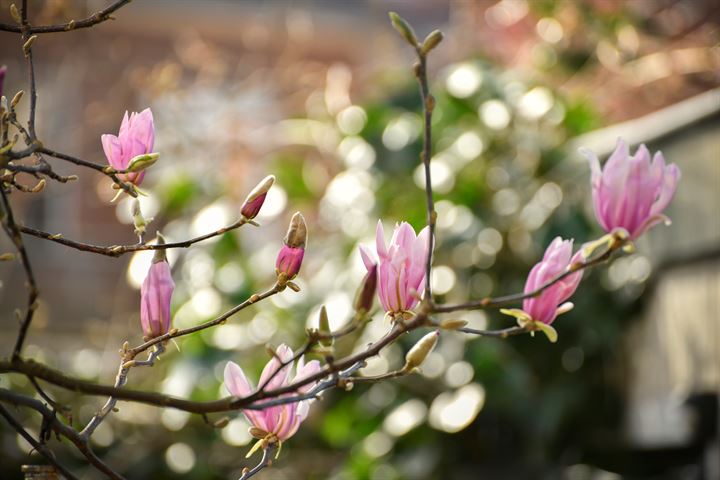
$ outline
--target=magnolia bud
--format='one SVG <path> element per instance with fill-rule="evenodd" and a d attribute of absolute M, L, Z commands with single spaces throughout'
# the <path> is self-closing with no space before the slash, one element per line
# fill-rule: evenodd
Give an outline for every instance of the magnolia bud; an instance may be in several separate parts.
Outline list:
<path fill-rule="evenodd" d="M 307 227 L 304 218 L 300 212 L 296 212 L 291 219 L 289 227 L 284 240 L 285 245 L 295 248 L 303 248 L 304 250 L 307 240 Z"/>
<path fill-rule="evenodd" d="M 439 44 L 443 39 L 443 34 L 438 30 L 434 30 L 427 36 L 423 42 L 421 50 L 423 54 L 427 54 Z"/>
<path fill-rule="evenodd" d="M 440 324 L 440 328 L 450 330 L 454 330 L 464 328 L 468 323 L 467 321 L 459 319 L 445 319 Z"/>
<path fill-rule="evenodd" d="M 159 153 L 149 153 L 136 156 L 131 159 L 126 169 L 129 172 L 139 172 L 144 170 L 153 165 L 157 161 L 159 157 Z"/>
<path fill-rule="evenodd" d="M 11 16 L 17 23 L 21 23 L 21 17 L 19 12 L 15 4 L 14 3 L 10 5 L 10 12 Z"/>
<path fill-rule="evenodd" d="M 20 101 L 24 95 L 24 91 L 20 89 L 13 97 L 10 103 L 10 107 L 14 109 Z"/>
<path fill-rule="evenodd" d="M 167 262 L 166 249 L 156 249 L 152 260 L 152 264 L 160 262 Z M 157 232 L 157 236 L 156 245 L 166 245 L 166 240 L 161 232 Z"/>
<path fill-rule="evenodd" d="M 323 305 L 320 311 L 318 321 L 318 330 L 320 334 L 327 335 L 331 334 L 331 332 L 326 307 Z M 320 345 L 324 347 L 331 347 L 334 342 L 334 338 L 324 338 L 319 341 Z"/>
<path fill-rule="evenodd" d="M 22 47 L 24 54 L 27 57 L 29 55 L 30 51 L 31 48 L 37 38 L 37 35 L 31 35 L 33 36 L 29 37 Z"/>
<path fill-rule="evenodd" d="M 138 199 L 132 199 L 132 216 L 136 234 L 142 237 L 146 231 L 146 227 L 152 220 L 152 218 L 145 219 L 141 212 L 140 203 Z M 160 244 L 164 243 L 161 234 L 158 234 L 158 243 Z"/>
<path fill-rule="evenodd" d="M 377 264 L 371 266 L 364 278 L 361 286 L 356 295 L 355 304 L 355 309 L 358 314 L 363 315 L 367 313 L 372 309 L 377 283 Z"/>
<path fill-rule="evenodd" d="M 155 252 L 150 268 L 141 288 L 141 310 L 140 314 L 142 327 L 145 338 L 149 339 L 168 333 L 171 325 L 170 306 L 174 286 L 169 265 L 166 260 L 164 248 Z M 164 238 L 158 233 L 158 244 L 164 244 Z"/>
<path fill-rule="evenodd" d="M 284 239 L 284 244 L 279 253 L 276 262 L 276 273 L 279 275 L 284 274 L 286 280 L 290 280 L 298 274 L 303 259 L 305 247 L 307 239 L 307 228 L 303 216 L 297 211 L 292 218 L 286 235 Z"/>
<path fill-rule="evenodd" d="M 267 194 L 276 179 L 273 175 L 269 175 L 256 185 L 254 189 L 250 192 L 241 208 L 241 213 L 244 218 L 251 220 L 257 216 L 265 200 Z"/>
<path fill-rule="evenodd" d="M 417 38 L 411 26 L 401 17 L 395 12 L 390 12 L 389 16 L 394 27 L 408 42 L 411 46 L 416 47 L 418 43 Z"/>
<path fill-rule="evenodd" d="M 439 336 L 439 330 L 436 330 L 427 334 L 418 341 L 409 351 L 406 356 L 406 362 L 403 368 L 403 371 L 411 371 L 414 369 L 419 367 L 425 360 L 437 343 Z"/>

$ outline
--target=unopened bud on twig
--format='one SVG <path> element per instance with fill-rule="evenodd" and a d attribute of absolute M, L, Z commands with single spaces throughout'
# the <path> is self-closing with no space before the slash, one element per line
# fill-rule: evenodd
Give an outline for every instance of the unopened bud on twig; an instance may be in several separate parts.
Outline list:
<path fill-rule="evenodd" d="M 412 28 L 407 21 L 395 12 L 390 12 L 389 15 L 391 21 L 394 27 L 406 40 L 412 47 L 417 47 L 418 41 L 416 36 Z"/>
<path fill-rule="evenodd" d="M 46 181 L 43 177 L 36 185 L 29 190 L 30 193 L 37 193 L 41 192 L 44 188 L 46 184 Z"/>
<path fill-rule="evenodd" d="M 364 278 L 361 286 L 356 295 L 355 304 L 355 310 L 359 315 L 363 315 L 369 312 L 372 308 L 376 290 L 377 282 L 377 263 L 370 266 Z"/>
<path fill-rule="evenodd" d="M 221 418 L 213 423 L 213 427 L 221 429 L 227 426 L 230 420 L 229 417 L 226 416 Z"/>
<path fill-rule="evenodd" d="M 325 306 L 323 305 L 319 313 L 318 324 L 318 329 L 320 334 L 326 335 L 330 335 L 331 333 L 328 314 Z M 324 347 L 331 347 L 335 340 L 331 337 L 319 340 L 320 345 Z"/>
<path fill-rule="evenodd" d="M 256 185 L 254 189 L 249 194 L 245 200 L 241 208 L 241 213 L 244 218 L 251 220 L 255 218 L 259 212 L 266 198 L 268 192 L 276 179 L 273 175 L 269 175 Z"/>
<path fill-rule="evenodd" d="M 467 321 L 460 319 L 445 319 L 440 324 L 440 328 L 450 330 L 454 330 L 465 327 L 468 323 Z"/>
<path fill-rule="evenodd" d="M 420 366 L 431 352 L 437 343 L 439 336 L 439 330 L 436 330 L 427 334 L 418 341 L 409 351 L 406 356 L 406 362 L 402 371 L 409 372 Z"/>
<path fill-rule="evenodd" d="M 443 36 L 442 32 L 438 30 L 434 30 L 426 37 L 422 44 L 421 51 L 423 54 L 427 54 L 439 44 L 443 40 Z"/>
<path fill-rule="evenodd" d="M 10 104 L 11 109 L 15 108 L 22 98 L 24 94 L 24 90 L 19 90 L 13 97 Z"/>
<path fill-rule="evenodd" d="M 15 4 L 14 3 L 10 5 L 10 12 L 11 16 L 17 23 L 21 23 L 22 22 L 21 17 L 17 8 Z"/>
<path fill-rule="evenodd" d="M 37 35 L 32 35 L 23 45 L 22 50 L 23 48 L 23 52 L 26 57 L 29 55 L 31 47 L 37 38 Z"/>
<path fill-rule="evenodd" d="M 144 338 L 149 339 L 163 335 L 169 332 L 171 324 L 171 316 L 170 307 L 174 286 L 169 265 L 166 259 L 165 249 L 156 250 L 146 277 L 141 288 L 141 322 Z M 157 244 L 165 244 L 164 238 L 159 232 Z"/>
<path fill-rule="evenodd" d="M 303 216 L 297 211 L 292 218 L 286 235 L 284 239 L 284 244 L 279 253 L 276 262 L 276 272 L 279 276 L 284 275 L 285 281 L 290 280 L 297 275 L 301 266 L 307 239 L 307 228 Z"/>
<path fill-rule="evenodd" d="M 166 249 L 156 249 L 151 263 L 167 262 Z M 156 245 L 166 245 L 166 240 L 161 232 L 157 232 L 157 236 Z"/>
<path fill-rule="evenodd" d="M 126 170 L 129 172 L 139 172 L 144 170 L 156 163 L 159 157 L 159 153 L 154 152 L 154 153 L 141 154 L 132 158 L 129 163 Z"/>
<path fill-rule="evenodd" d="M 141 212 L 140 203 L 138 199 L 132 199 L 132 213 L 135 230 L 135 233 L 141 237 L 145 234 L 146 230 L 146 226 L 154 219 L 152 218 L 145 219 Z M 162 235 L 158 232 L 158 243 L 163 244 L 165 238 L 161 239 Z M 165 250 L 159 250 L 157 252 L 163 251 Z"/>

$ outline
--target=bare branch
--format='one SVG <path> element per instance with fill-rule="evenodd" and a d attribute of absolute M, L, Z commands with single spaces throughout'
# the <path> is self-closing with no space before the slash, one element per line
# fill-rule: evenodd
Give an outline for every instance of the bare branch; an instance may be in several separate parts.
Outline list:
<path fill-rule="evenodd" d="M 0 416 L 4 417 L 8 424 L 14 429 L 38 452 L 42 455 L 69 480 L 78 480 L 78 478 L 74 475 L 65 467 L 57 461 L 52 451 L 45 445 L 39 442 L 28 432 L 22 426 L 8 411 L 4 406 L 0 405 Z"/>
<path fill-rule="evenodd" d="M 116 472 L 101 460 L 92 450 L 89 446 L 87 441 L 82 438 L 73 428 L 60 422 L 51 410 L 50 410 L 41 402 L 32 398 L 24 396 L 0 387 L 0 401 L 19 406 L 24 406 L 33 409 L 42 415 L 44 419 L 54 431 L 63 436 L 72 442 L 94 468 L 103 473 L 109 478 L 113 480 L 125 480 L 124 477 Z M 73 474 L 54 463 L 68 479 L 73 478 L 77 478 Z M 0 404 L 0 414 L 4 408 Z M 36 449 L 37 445 L 33 445 Z M 42 450 L 37 450 L 43 453 Z M 47 448 L 43 445 L 40 446 Z"/>
<path fill-rule="evenodd" d="M 26 312 L 21 324 L 13 351 L 12 358 L 17 360 L 20 355 L 26 335 L 32 321 L 38 303 L 36 303 L 39 293 L 28 254 L 26 250 L 18 227 L 15 222 L 12 210 L 3 187 L 0 184 L 0 197 L 2 201 L 4 213 L 3 226 L 7 234 L 19 252 L 24 270 L 28 286 L 28 294 Z"/>
<path fill-rule="evenodd" d="M 151 250 L 165 250 L 175 248 L 188 248 L 194 244 L 225 233 L 238 228 L 248 223 L 246 220 L 242 219 L 230 225 L 204 235 L 183 241 L 163 244 L 140 244 L 124 245 L 102 246 L 84 243 L 63 238 L 61 234 L 53 234 L 21 225 L 17 226 L 20 232 L 67 246 L 82 251 L 113 257 L 118 257 L 131 252 Z"/>
<path fill-rule="evenodd" d="M 67 23 L 41 26 L 30 27 L 28 30 L 30 34 L 43 33 L 63 32 L 91 27 L 112 18 L 110 15 L 128 3 L 133 0 L 119 0 L 104 9 L 99 11 L 88 17 L 80 20 L 71 20 Z M 14 32 L 19 33 L 22 31 L 21 27 L 15 25 L 0 23 L 0 31 Z M 23 7 L 23 12 L 26 10 Z"/>

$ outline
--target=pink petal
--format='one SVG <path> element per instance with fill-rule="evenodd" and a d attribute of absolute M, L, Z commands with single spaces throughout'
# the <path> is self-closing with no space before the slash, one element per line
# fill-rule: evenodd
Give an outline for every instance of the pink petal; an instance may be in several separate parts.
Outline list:
<path fill-rule="evenodd" d="M 121 144 L 118 138 L 111 134 L 103 134 L 101 137 L 101 141 L 105 155 L 110 165 L 117 170 L 121 170 L 125 168 L 126 164 L 123 160 Z"/>
<path fill-rule="evenodd" d="M 408 257 L 412 256 L 413 250 L 413 245 L 416 238 L 413 228 L 406 222 L 402 222 L 395 230 L 391 241 L 391 245 L 395 245 Z"/>
<path fill-rule="evenodd" d="M 367 270 L 370 271 L 374 265 L 378 264 L 373 258 L 372 253 L 360 244 L 359 249 L 362 260 Z"/>
<path fill-rule="evenodd" d="M 264 385 L 271 376 L 272 378 L 264 389 L 267 391 L 274 390 L 283 386 L 287 385 L 292 366 L 292 364 L 288 364 L 280 369 L 280 361 L 287 363 L 293 358 L 293 352 L 286 344 L 282 344 L 276 349 L 276 355 L 266 365 L 262 372 L 258 385 Z M 280 372 L 275 373 L 279 368 Z"/>
<path fill-rule="evenodd" d="M 392 268 L 388 260 L 381 262 L 378 268 L 378 297 L 384 308 L 388 312 L 393 310 L 391 303 L 389 294 L 390 290 L 389 286 L 392 282 Z"/>
<path fill-rule="evenodd" d="M 126 111 L 123 117 L 119 131 L 118 137 L 124 137 L 127 133 L 130 127 L 131 119 L 131 118 L 133 118 L 128 116 L 128 111 Z M 131 116 L 134 116 L 134 112 L 133 115 Z"/>
<path fill-rule="evenodd" d="M 426 263 L 429 250 L 429 245 L 428 241 L 430 233 L 429 227 L 425 226 L 419 233 L 415 241 L 414 241 L 412 257 L 415 264 L 420 264 L 424 267 Z"/>
<path fill-rule="evenodd" d="M 230 393 L 230 394 L 240 398 L 248 396 L 253 393 L 253 389 L 246 377 L 241 367 L 232 361 L 228 361 L 224 370 L 224 383 L 226 388 Z"/>
<path fill-rule="evenodd" d="M 665 168 L 660 193 L 657 199 L 653 205 L 650 214 L 654 216 L 662 213 L 671 201 L 675 193 L 681 174 L 680 170 L 674 163 Z M 658 152 L 657 156 L 662 154 Z"/>
<path fill-rule="evenodd" d="M 312 360 L 306 364 L 304 362 L 304 357 L 301 357 L 299 361 L 298 360 L 297 372 L 293 382 L 299 381 L 314 375 L 321 371 L 320 361 L 316 360 Z M 317 382 L 313 382 L 306 385 L 298 389 L 300 393 L 306 393 L 314 387 Z"/>
<path fill-rule="evenodd" d="M 388 254 L 384 238 L 384 231 L 383 226 L 381 220 L 378 220 L 376 231 L 376 250 L 380 260 L 387 258 Z"/>

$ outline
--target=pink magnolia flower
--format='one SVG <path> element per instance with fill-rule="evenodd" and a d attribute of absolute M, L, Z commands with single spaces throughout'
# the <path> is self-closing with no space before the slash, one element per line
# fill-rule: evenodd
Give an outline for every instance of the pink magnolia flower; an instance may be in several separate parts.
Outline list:
<path fill-rule="evenodd" d="M 166 259 L 164 250 L 157 250 L 147 275 L 141 287 L 141 309 L 140 313 L 142 328 L 145 338 L 149 339 L 163 335 L 169 331 L 171 324 L 170 305 L 174 287 L 169 264 Z"/>
<path fill-rule="evenodd" d="M 245 417 L 252 426 L 262 431 L 266 439 L 282 442 L 293 436 L 297 431 L 301 423 L 307 418 L 311 399 L 297 402 L 268 407 L 261 410 L 242 410 Z M 292 376 L 293 362 L 290 362 L 293 357 L 293 351 L 287 345 L 283 344 L 276 349 L 276 355 L 265 366 L 260 377 L 258 388 L 264 386 L 264 391 L 272 391 L 308 377 L 317 373 L 321 368 L 318 360 L 312 360 L 306 364 L 302 356 L 297 363 L 296 374 Z M 246 397 L 255 392 L 256 388 L 248 380 L 240 366 L 231 361 L 226 364 L 224 372 L 224 384 L 230 394 L 239 397 Z M 314 382 L 297 389 L 300 394 L 306 393 L 314 387 Z M 281 368 L 281 361 L 288 364 Z"/>
<path fill-rule="evenodd" d="M 382 222 L 378 221 L 376 233 L 376 249 L 379 262 L 375 260 L 373 255 L 364 246 L 360 246 L 360 254 L 369 273 L 377 263 L 378 287 L 378 296 L 386 312 L 392 314 L 398 314 L 411 310 L 418 302 L 418 296 L 422 295 L 425 287 L 425 270 L 428 253 L 428 239 L 429 231 L 428 227 L 423 228 L 417 236 L 414 230 L 408 223 L 404 222 L 396 226 L 389 246 L 385 246 L 384 233 Z"/>
<path fill-rule="evenodd" d="M 132 159 L 138 156 L 152 153 L 154 144 L 154 127 L 152 111 L 148 108 L 139 113 L 133 112 L 128 118 L 128 112 L 126 112 L 122 121 L 118 135 L 106 134 L 101 136 L 102 145 L 109 164 L 116 170 L 123 170 L 128 168 Z M 120 179 L 140 186 L 146 172 L 138 171 L 119 175 Z"/>
<path fill-rule="evenodd" d="M 534 330 L 542 330 L 553 343 L 557 338 L 556 332 L 550 326 L 557 316 L 572 309 L 573 304 L 565 301 L 572 296 L 581 281 L 583 272 L 580 270 L 565 277 L 544 290 L 540 295 L 523 300 L 523 309 L 502 309 L 501 312 L 516 317 L 520 325 Z M 584 257 L 581 249 L 573 256 L 572 252 L 573 246 L 573 240 L 564 240 L 560 237 L 556 237 L 546 249 L 543 259 L 534 266 L 528 276 L 523 293 L 531 293 L 567 271 L 574 264 L 584 262 Z"/>
<path fill-rule="evenodd" d="M 622 228 L 628 232 L 630 240 L 634 240 L 654 225 L 662 221 L 669 222 L 669 218 L 662 214 L 674 196 L 680 176 L 680 169 L 674 164 L 667 165 L 661 152 L 656 152 L 651 161 L 650 153 L 644 144 L 640 146 L 633 157 L 630 154 L 627 142 L 618 138 L 617 146 L 602 170 L 597 155 L 586 149 L 580 149 L 581 153 L 589 159 L 592 172 L 591 180 L 593 201 L 596 218 L 605 231 L 609 233 L 615 229 Z"/>

